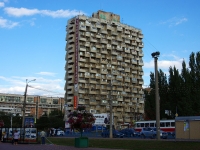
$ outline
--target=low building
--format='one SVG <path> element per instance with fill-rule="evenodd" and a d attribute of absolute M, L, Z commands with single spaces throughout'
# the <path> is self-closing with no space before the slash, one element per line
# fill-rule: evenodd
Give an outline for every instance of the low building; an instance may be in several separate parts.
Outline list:
<path fill-rule="evenodd" d="M 64 111 L 64 98 L 58 97 L 51 97 L 41 96 L 31 95 L 27 95 L 26 99 L 25 116 L 32 116 L 38 118 L 44 114 L 46 113 L 48 115 L 51 111 L 58 110 Z M 8 113 L 23 115 L 22 113 L 23 113 L 24 96 L 19 94 L 14 94 L 0 93 L 0 111 Z"/>

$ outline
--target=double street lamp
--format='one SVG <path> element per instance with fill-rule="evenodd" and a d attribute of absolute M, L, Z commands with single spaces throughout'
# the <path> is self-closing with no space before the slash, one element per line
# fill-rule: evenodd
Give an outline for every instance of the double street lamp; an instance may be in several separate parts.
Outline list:
<path fill-rule="evenodd" d="M 158 76 L 157 61 L 160 54 L 160 52 L 156 51 L 158 52 L 154 52 L 151 54 L 154 59 L 155 71 L 155 93 L 156 109 L 156 126 L 157 136 L 157 140 L 160 140 L 160 108 L 159 101 L 158 86 Z"/>
<path fill-rule="evenodd" d="M 28 83 L 32 82 L 30 81 L 34 81 L 37 79 L 35 79 L 28 81 L 28 79 L 26 79 L 26 84 L 24 96 L 23 108 L 22 109 L 23 113 L 22 124 L 22 128 L 24 128 L 25 120 L 25 115 L 26 101 L 27 91 L 28 87 Z"/>

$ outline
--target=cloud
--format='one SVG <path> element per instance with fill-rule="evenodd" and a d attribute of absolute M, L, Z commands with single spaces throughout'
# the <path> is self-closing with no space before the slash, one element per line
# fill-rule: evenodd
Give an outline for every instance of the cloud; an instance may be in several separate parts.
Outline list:
<path fill-rule="evenodd" d="M 184 17 L 180 18 L 174 17 L 165 21 L 160 22 L 160 24 L 167 24 L 170 26 L 168 27 L 175 26 L 176 26 L 188 21 L 188 19 Z"/>
<path fill-rule="evenodd" d="M 158 68 L 163 69 L 169 69 L 170 65 L 172 67 L 174 67 L 174 66 L 178 69 L 182 68 L 182 60 L 176 60 L 178 61 L 174 60 L 158 60 L 157 64 L 158 62 Z M 151 62 L 144 62 L 144 67 L 142 68 L 154 68 L 154 60 L 149 61 Z"/>
<path fill-rule="evenodd" d="M 50 76 L 55 76 L 55 73 L 49 72 L 40 72 L 35 74 L 41 75 Z"/>
<path fill-rule="evenodd" d="M 9 14 L 8 15 L 17 17 L 28 16 L 39 15 L 37 14 L 44 16 L 49 16 L 55 18 L 67 18 L 81 14 L 81 15 L 86 13 L 84 13 L 84 12 L 76 10 L 62 10 L 64 9 L 54 11 L 48 10 L 44 10 L 32 9 L 22 8 L 6 7 L 8 8 L 4 8 L 5 13 Z"/>
<path fill-rule="evenodd" d="M 10 29 L 19 25 L 19 23 L 17 22 L 13 22 L 8 20 L 1 17 L 0 18 L 0 28 L 6 28 Z"/>
<path fill-rule="evenodd" d="M 59 96 L 60 97 L 64 97 L 64 81 L 60 79 L 52 78 L 53 79 L 48 79 L 41 77 L 22 77 L 16 76 L 8 77 L 0 76 L 0 93 L 19 94 L 23 95 L 25 91 L 26 81 L 27 78 L 28 80 L 29 81 L 33 80 L 31 79 L 36 79 L 36 81 L 35 81 L 29 82 L 28 87 L 28 91 L 27 94 L 30 95 L 50 96 L 55 97 Z"/>
<path fill-rule="evenodd" d="M 0 7 L 4 7 L 4 2 L 0 2 Z"/>

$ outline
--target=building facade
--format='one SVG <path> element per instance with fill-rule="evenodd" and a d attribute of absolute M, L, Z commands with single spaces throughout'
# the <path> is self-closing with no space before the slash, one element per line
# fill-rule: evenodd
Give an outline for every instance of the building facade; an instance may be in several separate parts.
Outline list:
<path fill-rule="evenodd" d="M 110 105 L 112 102 L 112 108 L 114 119 L 114 124 L 119 125 L 125 123 L 132 123 L 136 120 L 140 120 L 141 116 L 144 112 L 144 100 L 142 87 L 143 83 L 142 77 L 144 73 L 142 68 L 143 64 L 143 50 L 142 52 L 143 44 L 142 40 L 143 36 L 142 32 L 140 29 L 120 23 L 120 16 L 112 13 L 101 11 L 93 14 L 91 18 L 83 15 L 79 15 L 69 20 L 66 27 L 67 34 L 66 35 L 66 64 L 65 68 L 66 72 L 65 78 L 66 82 L 65 87 L 65 100 L 69 111 L 76 109 L 78 105 L 85 105 L 88 110 L 92 113 L 109 113 L 110 109 Z"/>
<path fill-rule="evenodd" d="M 46 113 L 48 115 L 51 111 L 58 110 L 62 110 L 60 111 L 64 112 L 64 98 L 56 97 L 34 96 L 36 95 L 27 95 L 26 99 L 25 112 L 25 116 L 32 116 L 38 118 Z M 6 112 L 7 113 L 23 115 L 23 111 L 24 97 L 23 95 L 16 94 L 12 94 L 0 93 L 0 111 Z"/>

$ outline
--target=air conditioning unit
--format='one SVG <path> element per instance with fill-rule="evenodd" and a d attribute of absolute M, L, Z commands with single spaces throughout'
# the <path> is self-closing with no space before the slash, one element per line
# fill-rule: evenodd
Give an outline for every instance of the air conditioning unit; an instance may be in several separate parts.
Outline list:
<path fill-rule="evenodd" d="M 90 113 L 94 113 L 92 114 L 96 113 L 96 110 L 92 109 L 90 109 Z"/>

